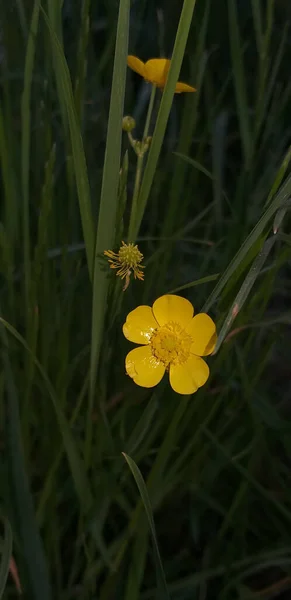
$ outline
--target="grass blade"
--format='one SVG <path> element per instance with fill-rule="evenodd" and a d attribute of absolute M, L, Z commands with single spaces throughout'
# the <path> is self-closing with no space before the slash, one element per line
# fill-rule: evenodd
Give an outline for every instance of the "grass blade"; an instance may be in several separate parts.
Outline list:
<path fill-rule="evenodd" d="M 207 312 L 212 306 L 219 296 L 225 286 L 235 272 L 262 235 L 272 217 L 288 198 L 291 193 L 291 178 L 290 174 L 286 181 L 276 195 L 273 201 L 266 210 L 263 215 L 244 242 L 230 263 L 212 292 L 209 297 L 202 310 L 202 312 Z M 253 258 L 251 255 L 249 259 Z"/>
<path fill-rule="evenodd" d="M 253 264 L 240 289 L 233 302 L 226 318 L 221 328 L 217 341 L 214 353 L 212 354 L 216 354 L 224 340 L 234 320 L 243 306 L 256 280 L 259 275 L 268 256 L 276 240 L 275 235 L 264 243 L 263 247 L 257 256 Z"/>
<path fill-rule="evenodd" d="M 49 19 L 42 9 L 43 17 L 49 30 L 53 52 L 55 57 L 54 64 L 59 91 L 61 95 L 60 101 L 62 106 L 65 107 L 68 121 L 72 151 L 74 170 L 76 181 L 80 212 L 85 243 L 86 253 L 89 272 L 91 279 L 93 272 L 94 242 L 94 234 L 90 195 L 90 189 L 82 137 L 79 121 L 76 111 L 71 79 L 68 67 L 62 47 Z"/>
<path fill-rule="evenodd" d="M 34 354 L 30 349 L 21 335 L 6 321 L 0 317 L 0 331 L 3 331 L 3 328 L 7 329 L 14 338 L 22 345 L 33 360 L 40 374 L 53 405 L 62 438 L 66 452 L 68 461 L 70 465 L 72 476 L 77 494 L 80 502 L 81 510 L 84 515 L 88 513 L 92 506 L 92 501 L 91 489 L 86 474 L 85 467 L 73 438 L 69 424 L 64 414 L 56 396 L 53 387 L 42 366 Z"/>
<path fill-rule="evenodd" d="M 21 155 L 23 210 L 22 218 L 23 224 L 23 246 L 24 268 L 25 303 L 26 303 L 27 319 L 29 314 L 30 281 L 31 275 L 30 252 L 30 224 L 29 201 L 29 184 L 30 162 L 30 144 L 31 122 L 30 110 L 31 94 L 32 78 L 35 50 L 35 41 L 38 29 L 40 4 L 40 0 L 35 0 L 32 14 L 30 30 L 27 46 L 24 75 L 24 85 L 21 102 L 22 139 L 21 142 Z"/>
<path fill-rule="evenodd" d="M 194 287 L 217 280 L 219 276 L 219 273 L 215 274 L 214 274 L 207 276 L 206 276 L 197 280 L 189 282 L 174 289 L 166 293 L 170 294 L 174 294 L 180 291 Z"/>
<path fill-rule="evenodd" d="M 136 483 L 145 509 L 151 533 L 155 557 L 156 570 L 159 589 L 159 600 L 169 600 L 169 595 L 164 572 L 161 558 L 159 550 L 155 527 L 150 500 L 144 480 L 140 471 L 133 459 L 123 452 L 123 455 L 132 473 Z"/>
<path fill-rule="evenodd" d="M 104 250 L 112 248 L 114 243 L 117 212 L 118 206 L 118 192 L 121 148 L 122 128 L 126 73 L 126 62 L 128 50 L 128 40 L 129 20 L 130 0 L 121 0 L 119 7 L 112 86 L 109 113 L 105 154 L 100 204 L 95 251 L 93 288 L 92 331 L 90 392 L 91 406 L 94 393 L 98 367 L 106 304 L 109 281 L 108 273 L 101 264 L 100 257 Z"/>
<path fill-rule="evenodd" d="M 26 472 L 22 446 L 18 396 L 8 352 L 8 340 L 3 323 L 0 323 L 0 335 L 2 344 L 1 356 L 5 377 L 7 396 L 7 422 L 6 426 L 7 444 L 11 477 L 12 497 L 15 503 L 14 508 L 27 570 L 32 597 L 36 600 L 52 600 L 52 594 L 43 546 L 36 522 L 32 497 Z"/>
<path fill-rule="evenodd" d="M 10 564 L 10 560 L 12 555 L 12 543 L 13 539 L 11 527 L 9 522 L 7 518 L 3 518 L 4 526 L 4 539 L 3 544 L 1 549 L 2 551 L 0 570 L 0 600 L 1 600 L 4 592 L 9 571 Z"/>
<path fill-rule="evenodd" d="M 163 141 L 171 108 L 174 94 L 175 87 L 180 71 L 185 50 L 193 14 L 196 3 L 196 0 L 184 0 L 178 28 L 175 41 L 171 63 L 166 85 L 163 94 L 159 110 L 156 124 L 144 173 L 138 200 L 139 207 L 136 222 L 136 229 L 133 238 L 137 237 L 152 185 Z"/>
<path fill-rule="evenodd" d="M 242 141 L 245 162 L 248 167 L 250 165 L 251 153 L 251 138 L 247 97 L 247 92 L 244 68 L 242 58 L 243 56 L 238 23 L 238 18 L 236 0 L 228 0 L 229 22 L 229 29 L 231 52 L 233 67 L 234 80 L 240 130 L 240 134 Z"/>

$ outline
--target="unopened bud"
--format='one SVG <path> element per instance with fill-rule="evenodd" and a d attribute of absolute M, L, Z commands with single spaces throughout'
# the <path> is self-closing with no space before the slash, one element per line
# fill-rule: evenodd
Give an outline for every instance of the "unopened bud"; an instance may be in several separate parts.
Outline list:
<path fill-rule="evenodd" d="M 136 127 L 136 123 L 132 116 L 124 116 L 122 122 L 122 129 L 126 132 L 130 132 Z"/>
<path fill-rule="evenodd" d="M 145 153 L 148 149 L 150 145 L 152 138 L 151 136 L 147 136 L 144 141 L 143 144 L 143 150 Z"/>

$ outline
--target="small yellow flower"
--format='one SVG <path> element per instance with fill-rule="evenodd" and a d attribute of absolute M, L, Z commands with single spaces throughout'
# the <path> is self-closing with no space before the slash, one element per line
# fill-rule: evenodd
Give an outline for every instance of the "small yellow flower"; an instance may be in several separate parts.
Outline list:
<path fill-rule="evenodd" d="M 201 313 L 193 317 L 194 309 L 191 303 L 184 298 L 174 295 L 164 295 L 156 300 L 152 307 L 143 305 L 138 307 L 128 314 L 123 330 L 124 336 L 130 341 L 141 345 L 128 353 L 125 363 L 127 373 L 134 381 L 139 386 L 150 388 L 158 384 L 166 371 L 169 371 L 170 384 L 174 391 L 180 394 L 191 394 L 206 383 L 209 376 L 209 367 L 201 357 L 213 353 L 217 338 L 215 324 L 207 314 Z"/>
<path fill-rule="evenodd" d="M 130 68 L 137 73 L 142 76 L 145 80 L 158 87 L 163 89 L 165 87 L 168 73 L 170 66 L 170 59 L 150 59 L 145 63 L 133 55 L 129 55 L 127 59 L 127 63 Z M 181 82 L 177 82 L 175 90 L 175 93 L 190 92 L 194 92 L 197 90 L 195 88 L 187 84 Z"/>
<path fill-rule="evenodd" d="M 116 275 L 121 277 L 121 279 L 127 278 L 123 290 L 127 289 L 130 279 L 131 274 L 133 273 L 135 279 L 144 280 L 144 274 L 142 270 L 145 268 L 141 263 L 143 259 L 143 254 L 139 251 L 138 246 L 132 243 L 126 244 L 122 241 L 122 245 L 117 253 L 111 250 L 104 251 L 104 255 L 107 257 L 110 264 L 110 268 L 114 269 L 118 269 Z"/>

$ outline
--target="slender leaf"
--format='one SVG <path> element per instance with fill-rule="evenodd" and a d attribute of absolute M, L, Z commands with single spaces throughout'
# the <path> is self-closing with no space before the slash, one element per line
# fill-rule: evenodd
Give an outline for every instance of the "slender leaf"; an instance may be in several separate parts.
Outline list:
<path fill-rule="evenodd" d="M 3 518 L 4 526 L 4 539 L 1 545 L 1 550 L 2 550 L 1 554 L 0 575 L 0 600 L 3 596 L 4 592 L 9 571 L 11 557 L 12 555 L 12 545 L 13 539 L 11 527 L 9 522 L 7 518 Z"/>
<path fill-rule="evenodd" d="M 21 146 L 22 168 L 22 186 L 23 208 L 22 218 L 23 226 L 23 247 L 24 269 L 25 299 L 28 319 L 30 288 L 31 269 L 30 258 L 30 223 L 29 200 L 29 184 L 30 162 L 30 146 L 31 124 L 30 106 L 31 98 L 32 77 L 35 53 L 36 35 L 37 35 L 39 20 L 40 0 L 35 0 L 32 15 L 29 35 L 25 60 L 24 83 L 21 104 L 22 136 Z"/>
<path fill-rule="evenodd" d="M 159 598 L 169 600 L 169 595 L 164 572 L 161 558 L 159 550 L 155 527 L 151 505 L 147 489 L 141 473 L 138 467 L 131 457 L 124 453 L 122 453 L 132 473 L 137 485 L 145 510 L 150 528 L 155 556 L 156 569 L 159 589 Z"/>
<path fill-rule="evenodd" d="M 171 108 L 176 84 L 180 71 L 185 50 L 193 14 L 196 3 L 196 0 L 184 0 L 174 46 L 169 73 L 160 106 L 156 124 L 143 177 L 138 201 L 139 209 L 136 221 L 136 229 L 133 238 L 137 237 L 152 185 L 160 153 L 166 129 Z"/>
<path fill-rule="evenodd" d="M 7 445 L 10 466 L 12 494 L 14 501 L 16 516 L 23 553 L 25 558 L 27 571 L 32 595 L 35 600 L 52 600 L 52 593 L 43 546 L 36 522 L 32 496 L 30 490 L 29 482 L 25 467 L 25 461 L 23 453 L 19 412 L 19 401 L 12 368 L 8 352 L 8 341 L 3 320 L 1 320 L 0 329 L 1 344 L 2 348 L 1 353 L 2 364 L 5 374 L 7 397 L 7 421 L 6 425 Z"/>
<path fill-rule="evenodd" d="M 44 19 L 49 31 L 54 55 L 55 59 L 54 63 L 56 71 L 56 76 L 62 96 L 61 100 L 66 110 L 70 134 L 75 176 L 76 180 L 82 225 L 86 251 L 89 273 L 92 278 L 93 272 L 94 242 L 94 233 L 92 212 L 91 208 L 90 191 L 85 154 L 79 121 L 76 111 L 71 79 L 68 67 L 62 47 L 54 30 L 52 24 L 43 10 L 42 11 Z"/>
<path fill-rule="evenodd" d="M 92 408 L 97 374 L 106 307 L 109 280 L 108 273 L 101 264 L 100 257 L 104 250 L 112 248 L 114 243 L 118 203 L 118 192 L 121 148 L 122 130 L 122 122 L 124 102 L 126 71 L 126 62 L 128 51 L 128 41 L 129 19 L 130 0 L 121 0 L 119 7 L 112 86 L 109 113 L 104 165 L 98 222 L 95 251 L 93 286 L 92 325 L 91 336 L 91 368 L 90 389 L 91 404 Z"/>
<path fill-rule="evenodd" d="M 247 91 L 243 59 L 243 53 L 238 22 L 237 5 L 237 0 L 228 0 L 229 20 L 229 29 L 231 53 L 233 68 L 233 74 L 234 80 L 239 123 L 240 127 L 240 134 L 242 141 L 245 162 L 248 169 L 250 163 L 252 147 L 251 146 L 252 142 L 251 137 L 249 117 L 249 110 L 247 98 Z"/>
<path fill-rule="evenodd" d="M 257 243 L 260 237 L 269 223 L 273 216 L 277 211 L 286 201 L 291 193 L 291 176 L 289 176 L 283 186 L 280 188 L 273 201 L 266 210 L 263 215 L 244 242 L 230 263 L 212 292 L 209 297 L 203 308 L 203 311 L 208 311 L 219 296 L 225 286 L 242 262 L 255 243 Z"/>

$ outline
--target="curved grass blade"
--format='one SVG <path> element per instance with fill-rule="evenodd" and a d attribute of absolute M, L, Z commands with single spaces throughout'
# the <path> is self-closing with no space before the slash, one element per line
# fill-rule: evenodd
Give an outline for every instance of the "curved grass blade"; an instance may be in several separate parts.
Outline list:
<path fill-rule="evenodd" d="M 60 101 L 62 107 L 65 107 L 68 121 L 71 143 L 75 176 L 77 188 L 80 212 L 85 243 L 86 252 L 89 274 L 92 279 L 93 273 L 94 241 L 94 233 L 92 212 L 91 208 L 90 191 L 85 154 L 79 120 L 76 111 L 71 79 L 70 74 L 64 53 L 62 47 L 50 21 L 42 8 L 41 10 L 50 35 L 53 52 L 55 56 L 54 65 L 56 72 L 56 77 L 58 84 L 58 88 L 61 95 Z"/>
<path fill-rule="evenodd" d="M 40 374 L 53 405 L 66 452 L 67 457 L 71 470 L 73 480 L 80 504 L 82 513 L 86 515 L 92 507 L 92 498 L 91 489 L 86 474 L 85 467 L 71 433 L 69 424 L 61 408 L 52 385 L 42 366 L 21 335 L 6 321 L 0 317 L 0 331 L 3 331 L 3 328 L 7 329 L 10 333 L 25 349 L 32 358 Z"/>
<path fill-rule="evenodd" d="M 192 159 L 189 157 L 181 153 L 177 152 L 173 152 L 174 155 L 191 165 L 202 173 L 206 175 L 207 177 L 213 181 L 214 178 L 211 172 L 208 170 L 200 163 L 194 159 Z"/>
<path fill-rule="evenodd" d="M 12 543 L 13 539 L 11 527 L 9 522 L 7 518 L 3 518 L 4 526 L 4 539 L 1 545 L 1 553 L 0 576 L 0 600 L 3 596 L 9 571 L 10 566 L 10 562 L 12 554 Z"/>
<path fill-rule="evenodd" d="M 159 589 L 159 600 L 169 600 L 169 594 L 166 581 L 161 558 L 159 550 L 155 527 L 152 510 L 148 493 L 144 480 L 140 471 L 133 459 L 123 452 L 123 455 L 131 471 L 136 483 L 145 509 L 151 533 L 153 544 L 158 585 Z"/>
<path fill-rule="evenodd" d="M 215 184 L 216 180 L 212 173 L 208 170 L 200 163 L 198 161 L 178 152 L 174 152 L 173 154 L 175 155 L 198 170 L 206 176 Z M 226 194 L 222 189 L 220 193 L 224 196 L 227 201 L 230 206 L 231 204 Z"/>
<path fill-rule="evenodd" d="M 213 354 L 217 353 L 231 326 L 234 320 L 242 308 L 256 280 L 259 275 L 268 256 L 276 240 L 275 236 L 274 236 L 265 242 L 263 247 L 257 256 L 236 297 L 221 328 Z"/>
<path fill-rule="evenodd" d="M 256 243 L 258 242 L 273 216 L 284 204 L 288 199 L 291 193 L 291 176 L 290 174 L 286 181 L 276 195 L 272 203 L 268 207 L 263 215 L 244 242 L 230 263 L 212 292 L 209 297 L 202 310 L 202 312 L 208 312 L 234 273 L 239 268 L 246 257 L 249 259 L 246 262 L 248 263 L 244 265 L 245 269 L 249 263 L 253 258 L 251 251 Z"/>
<path fill-rule="evenodd" d="M 191 282 L 189 282 L 170 291 L 167 292 L 167 294 L 174 294 L 179 291 L 204 284 L 212 281 L 216 281 L 219 277 L 219 273 L 211 275 L 210 275 Z"/>
<path fill-rule="evenodd" d="M 42 542 L 36 521 L 32 497 L 26 471 L 21 438 L 21 431 L 19 411 L 19 401 L 12 368 L 8 352 L 8 340 L 4 325 L 1 319 L 0 329 L 1 347 L 1 359 L 4 371 L 7 397 L 6 410 L 6 426 L 5 431 L 7 438 L 7 453 L 9 458 L 12 495 L 16 521 L 18 525 L 20 538 L 28 575 L 31 597 L 35 600 L 52 600 L 52 594 L 47 565 Z"/>

